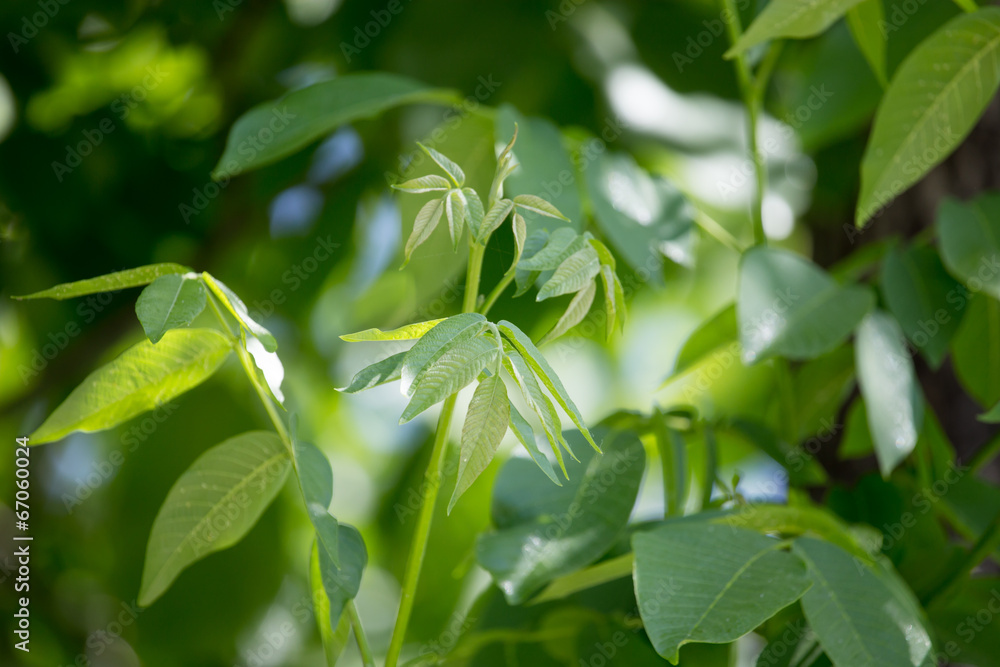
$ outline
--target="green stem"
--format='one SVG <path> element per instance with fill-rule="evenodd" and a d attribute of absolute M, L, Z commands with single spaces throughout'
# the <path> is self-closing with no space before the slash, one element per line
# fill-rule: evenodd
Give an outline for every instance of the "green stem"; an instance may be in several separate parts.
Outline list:
<path fill-rule="evenodd" d="M 494 288 L 487 297 L 483 305 L 479 310 L 480 314 L 486 315 L 506 288 L 511 284 L 515 277 L 515 271 L 513 267 L 501 280 Z"/>
<path fill-rule="evenodd" d="M 360 617 L 357 611 L 353 600 L 349 600 L 345 605 L 345 612 L 348 614 L 362 659 L 364 667 L 375 667 L 375 662 L 368 640 L 361 623 Z"/>
<path fill-rule="evenodd" d="M 705 482 L 702 492 L 701 506 L 703 510 L 711 504 L 712 493 L 717 475 L 717 444 L 713 428 L 709 425 L 705 426 Z"/>
<path fill-rule="evenodd" d="M 996 551 L 1000 543 L 1000 513 L 997 513 L 968 554 L 954 570 L 937 586 L 923 597 L 922 602 L 924 607 L 928 607 L 936 600 L 952 589 L 964 576 L 968 574 L 982 561 Z"/>
<path fill-rule="evenodd" d="M 456 395 L 452 394 L 443 402 L 434 439 L 429 466 L 425 473 L 427 491 L 420 509 L 414 536 L 404 573 L 399 611 L 386 657 L 385 667 L 396 667 L 401 654 L 409 621 L 412 614 L 416 591 L 430 535 L 439 488 L 443 481 L 447 447 L 447 438 L 456 402 Z M 469 238 L 469 255 L 463 299 L 463 313 L 475 312 L 479 294 L 479 286 L 485 247 Z"/>
<path fill-rule="evenodd" d="M 955 4 L 959 6 L 961 9 L 967 13 L 972 13 L 977 12 L 979 8 L 974 0 L 955 0 Z"/>

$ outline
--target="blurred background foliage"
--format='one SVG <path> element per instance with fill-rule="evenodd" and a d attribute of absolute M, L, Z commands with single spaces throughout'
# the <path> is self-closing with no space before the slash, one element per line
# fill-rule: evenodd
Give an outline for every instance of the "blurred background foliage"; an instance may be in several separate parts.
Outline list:
<path fill-rule="evenodd" d="M 17 304 L 8 296 L 151 262 L 173 261 L 210 271 L 234 287 L 281 341 L 286 393 L 304 432 L 332 459 L 335 477 L 334 515 L 363 529 L 371 557 L 357 604 L 374 644 L 388 643 L 435 413 L 397 427 L 404 399 L 388 386 L 350 397 L 337 394 L 355 370 L 390 352 L 367 345 L 347 347 L 336 336 L 370 326 L 389 327 L 457 312 L 463 259 L 437 234 L 400 273 L 401 244 L 417 206 L 389 195 L 388 187 L 414 158 L 414 143 L 445 127 L 436 147 L 463 165 L 473 187 L 483 187 L 492 175 L 494 128 L 519 120 L 525 134 L 561 127 L 567 147 L 601 136 L 607 149 L 586 162 L 588 183 L 609 193 L 614 209 L 640 221 L 679 213 L 641 208 L 665 178 L 744 243 L 751 236 L 746 214 L 753 181 L 742 140 L 743 118 L 717 4 L 708 0 L 592 0 L 477 2 L 397 0 L 402 10 L 383 25 L 376 20 L 387 3 L 332 0 L 17 1 L 0 5 L 0 291 L 0 430 L 8 440 L 28 432 L 94 367 L 142 338 L 129 292 L 105 299 Z M 33 450 L 32 653 L 13 656 L 9 640 L 0 644 L 0 663 L 35 665 L 319 665 L 322 653 L 309 610 L 306 570 L 310 529 L 288 490 L 244 541 L 189 568 L 163 598 L 115 633 L 115 621 L 135 600 L 150 525 L 171 484 L 201 451 L 236 433 L 267 424 L 235 366 L 173 404 L 116 429 Z M 706 414 L 749 415 L 775 422 L 772 367 L 734 365 L 706 391 L 688 391 L 684 381 L 660 388 L 687 333 L 734 298 L 737 255 L 707 234 L 686 229 L 665 236 L 652 269 L 623 268 L 631 319 L 624 333 L 605 345 L 599 330 L 580 330 L 545 350 L 590 421 L 624 409 L 692 401 Z M 880 87 L 842 24 L 818 38 L 787 44 L 775 72 L 764 128 L 770 174 L 764 221 L 770 239 L 832 266 L 856 247 L 848 233 L 858 186 L 858 165 Z M 252 106 L 317 81 L 366 70 L 390 71 L 454 90 L 467 99 L 457 112 L 415 105 L 337 130 L 318 145 L 264 169 L 217 185 L 209 177 L 233 120 Z M 467 610 L 489 579 L 474 565 L 473 540 L 488 522 L 492 465 L 447 519 L 437 518 L 410 638 L 447 650 L 461 631 L 506 607 L 495 591 Z M 524 665 L 573 658 L 574 647 L 612 634 L 634 605 L 626 580 L 581 594 L 578 609 L 544 605 L 516 611 L 503 622 L 556 630 L 564 640 L 511 645 L 473 664 L 500 664 L 511 651 Z M 927 226 L 926 202 L 997 178 L 961 173 L 975 147 L 964 148 L 889 212 L 861 243 Z M 928 396 L 959 453 L 977 448 L 991 432 L 969 418 L 979 410 L 958 386 L 946 363 Z M 846 482 L 869 479 L 863 486 L 841 488 L 835 509 L 849 519 L 880 525 L 872 509 L 907 492 L 875 478 L 870 456 L 844 472 Z M 926 0 L 920 12 L 894 17 L 888 41 L 889 73 L 914 45 L 959 9 L 950 1 Z M 776 464 L 740 438 L 721 433 L 722 479 L 741 472 L 740 492 L 752 499 Z M 551 326 L 564 306 L 512 299 L 508 291 L 493 312 L 536 335 Z M 0 609 L 11 609 L 12 483 L 0 486 Z M 489 248 L 483 284 L 498 280 L 512 256 L 510 234 Z M 714 647 L 691 647 L 686 665 L 728 664 Z M 646 485 L 635 516 L 657 516 L 662 500 Z M 832 409 L 821 405 L 796 438 L 814 436 Z M 825 359 L 829 374 L 851 364 L 849 357 Z M 0 457 L 0 479 L 11 480 L 12 457 Z M 992 107 L 978 133 L 997 125 Z M 552 155 L 520 155 L 528 166 Z M 573 222 L 592 224 L 582 209 Z"/>

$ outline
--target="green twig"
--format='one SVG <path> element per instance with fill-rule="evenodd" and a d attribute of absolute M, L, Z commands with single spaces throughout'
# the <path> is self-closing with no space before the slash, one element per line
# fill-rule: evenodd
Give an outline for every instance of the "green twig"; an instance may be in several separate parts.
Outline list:
<path fill-rule="evenodd" d="M 375 667 L 375 661 L 366 635 L 363 628 L 353 600 L 347 600 L 344 611 L 348 614 L 352 626 L 364 667 Z"/>

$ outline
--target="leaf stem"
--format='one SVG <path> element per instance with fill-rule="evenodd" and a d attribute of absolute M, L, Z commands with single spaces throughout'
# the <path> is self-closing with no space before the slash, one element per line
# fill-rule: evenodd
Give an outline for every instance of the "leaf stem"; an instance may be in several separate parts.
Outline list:
<path fill-rule="evenodd" d="M 967 555 L 939 585 L 923 596 L 922 601 L 925 608 L 930 606 L 934 601 L 940 598 L 958 584 L 962 577 L 970 573 L 982 561 L 995 551 L 1000 545 L 1000 512 L 998 512 Z"/>
<path fill-rule="evenodd" d="M 503 277 L 486 298 L 484 304 L 480 307 L 479 312 L 485 316 L 495 303 L 503 292 L 511 283 L 514 280 L 516 272 L 513 267 Z"/>
<path fill-rule="evenodd" d="M 352 626 L 364 667 L 375 667 L 375 661 L 369 643 L 353 600 L 348 600 L 345 605 L 345 611 L 348 615 Z"/>
<path fill-rule="evenodd" d="M 405 641 L 406 632 L 412 612 L 419 579 L 431 531 L 434 512 L 440 486 L 443 482 L 447 449 L 447 438 L 455 406 L 457 396 L 453 394 L 443 402 L 437 426 L 429 464 L 425 474 L 427 490 L 420 509 L 413 540 L 405 569 L 399 610 L 386 658 L 385 667 L 396 667 Z M 485 246 L 469 238 L 469 255 L 463 299 L 463 313 L 476 312 Z"/>

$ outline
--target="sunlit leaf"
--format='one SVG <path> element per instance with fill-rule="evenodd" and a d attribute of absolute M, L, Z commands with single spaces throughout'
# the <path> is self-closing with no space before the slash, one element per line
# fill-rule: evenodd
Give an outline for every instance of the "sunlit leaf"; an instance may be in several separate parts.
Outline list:
<path fill-rule="evenodd" d="M 462 194 L 465 198 L 466 210 L 466 217 L 471 234 L 476 238 L 476 231 L 482 229 L 485 215 L 483 203 L 476 192 L 471 188 L 466 187 L 462 189 Z"/>
<path fill-rule="evenodd" d="M 687 643 L 729 643 L 750 632 L 780 610 L 798 600 L 810 585 L 804 565 L 799 559 L 785 550 L 783 542 L 744 528 L 679 521 L 665 523 L 653 529 L 637 533 L 633 538 L 635 554 L 635 592 L 645 629 L 658 653 L 676 665 L 680 647 Z"/>
<path fill-rule="evenodd" d="M 514 207 L 513 202 L 508 199 L 500 199 L 492 206 L 483 219 L 476 235 L 478 240 L 483 241 L 498 228 L 509 215 Z"/>
<path fill-rule="evenodd" d="M 497 360 L 499 352 L 496 342 L 481 336 L 477 336 L 447 345 L 438 357 L 417 374 L 412 385 L 412 398 L 404 410 L 400 420 L 401 424 L 409 421 L 428 408 L 460 390 L 475 380 L 482 371 Z"/>
<path fill-rule="evenodd" d="M 61 300 L 97 293 L 114 291 L 148 284 L 160 277 L 173 274 L 185 274 L 192 271 L 188 268 L 178 264 L 164 263 L 139 267 L 79 281 L 59 285 L 27 295 L 12 297 L 19 300 L 45 298 Z"/>
<path fill-rule="evenodd" d="M 144 412 L 154 409 L 203 382 L 214 373 L 232 350 L 230 343 L 222 334 L 210 329 L 176 329 L 167 332 L 156 345 L 146 340 L 130 348 L 114 360 L 91 373 L 44 422 L 31 436 L 31 444 L 39 444 L 57 440 L 75 431 L 93 432 L 113 427 Z"/>
<path fill-rule="evenodd" d="M 413 381 L 426 367 L 438 359 L 450 346 L 475 337 L 486 328 L 486 318 L 479 313 L 465 313 L 448 318 L 437 324 L 422 336 L 418 341 L 406 354 L 401 372 L 401 389 L 407 396 L 413 396 Z"/>
<path fill-rule="evenodd" d="M 328 459 L 316 446 L 310 443 L 296 440 L 293 448 L 295 469 L 307 511 L 316 533 L 319 548 L 324 551 L 335 564 L 339 565 L 339 523 L 329 512 L 329 506 L 332 499 L 333 487 L 333 473 Z"/>
<path fill-rule="evenodd" d="M 277 342 L 273 335 L 265 328 L 254 320 L 249 314 L 248 310 L 243 301 L 226 285 L 206 272 L 201 275 L 205 283 L 229 312 L 233 315 L 243 328 L 258 338 L 269 353 L 277 350 Z"/>
<path fill-rule="evenodd" d="M 527 211 L 548 217 L 555 218 L 568 221 L 568 219 L 554 206 L 546 200 L 536 195 L 524 194 L 513 197 L 514 205 L 523 211 Z"/>
<path fill-rule="evenodd" d="M 420 149 L 432 159 L 447 175 L 456 188 L 462 188 L 465 182 L 465 175 L 462 169 L 452 160 L 433 148 L 427 146 L 418 142 Z"/>
<path fill-rule="evenodd" d="M 582 416 L 555 372 L 541 353 L 527 335 L 513 324 L 507 321 L 502 321 L 497 324 L 501 332 L 519 352 L 540 380 L 560 405 L 593 448 L 599 450 L 597 443 L 595 442 L 585 424 Z"/>
<path fill-rule="evenodd" d="M 542 338 L 541 345 L 557 338 L 567 332 L 581 322 L 590 310 L 596 293 L 596 282 L 592 280 L 589 284 L 576 294 L 570 302 L 567 308 L 552 329 Z M 613 313 L 611 317 L 613 327 Z"/>
<path fill-rule="evenodd" d="M 555 457 L 564 475 L 568 475 L 563 457 L 561 452 L 560 445 L 569 446 L 562 437 L 561 423 L 554 405 L 541 388 L 533 372 L 524 359 L 513 347 L 505 350 L 504 367 L 518 385 L 525 403 L 535 413 L 538 418 Z"/>
<path fill-rule="evenodd" d="M 969 133 L 1000 86 L 1000 8 L 988 7 L 972 13 L 960 15 L 943 25 L 915 48 L 897 69 L 878 109 L 861 167 L 861 190 L 856 211 L 856 224 L 861 226 L 887 204 L 947 157 Z"/>
<path fill-rule="evenodd" d="M 149 340 L 156 344 L 167 330 L 188 326 L 202 311 L 206 306 L 207 293 L 202 282 L 196 278 L 190 278 L 177 274 L 158 277 L 139 295 L 135 308 L 137 316 Z"/>
<path fill-rule="evenodd" d="M 448 180 L 441 176 L 435 175 L 427 175 L 396 184 L 392 186 L 393 189 L 411 193 L 423 193 L 440 191 L 442 192 L 450 190 L 450 184 Z"/>
<path fill-rule="evenodd" d="M 884 88 L 888 82 L 886 61 L 887 39 L 882 27 L 885 20 L 885 11 L 881 0 L 862 0 L 846 12 L 846 19 L 854 40 L 867 61 L 876 77 Z"/>
<path fill-rule="evenodd" d="M 585 245 L 583 248 L 571 255 L 563 261 L 539 291 L 536 300 L 541 301 L 552 297 L 579 291 L 585 287 L 588 283 L 593 284 L 593 280 L 600 271 L 600 262 L 596 251 L 589 245 Z"/>
<path fill-rule="evenodd" d="M 445 197 L 445 213 L 449 226 L 449 232 L 455 249 L 457 249 L 462 236 L 465 225 L 466 213 L 466 205 L 460 190 L 451 190 Z"/>
<path fill-rule="evenodd" d="M 538 230 L 524 238 L 524 245 L 515 265 L 515 282 L 516 288 L 514 296 L 519 296 L 527 292 L 534 284 L 540 275 L 540 270 L 523 268 L 521 262 L 531 259 L 548 244 L 548 233 L 544 230 Z M 524 220 L 519 214 L 515 213 L 515 230 L 518 226 L 518 219 Z"/>
<path fill-rule="evenodd" d="M 404 262 L 401 269 L 408 264 L 415 249 L 428 239 L 436 228 L 445 210 L 444 199 L 433 199 L 422 206 L 415 219 L 413 229 L 405 245 L 404 252 Z"/>
<path fill-rule="evenodd" d="M 239 541 L 253 526 L 284 484 L 291 465 L 288 451 L 278 436 L 270 432 L 254 431 L 235 436 L 210 449 L 200 456 L 174 484 L 155 519 L 149 540 L 138 603 L 147 606 L 160 597 L 185 568 L 211 553 L 230 547 Z"/>
<path fill-rule="evenodd" d="M 389 331 L 383 331 L 377 328 L 373 328 L 354 333 L 342 335 L 341 339 L 348 342 L 381 341 L 415 340 L 420 338 L 439 323 L 445 321 L 443 318 L 406 325 Z"/>
<path fill-rule="evenodd" d="M 432 88 L 414 80 L 393 74 L 373 72 L 343 75 L 293 91 L 284 97 L 255 107 L 236 120 L 229 133 L 225 150 L 213 172 L 213 178 L 220 179 L 273 163 L 296 152 L 345 124 L 358 120 L 373 117 L 397 106 L 424 102 L 442 104 L 457 103 L 461 99 L 454 91 Z M 265 134 L 271 139 L 266 142 L 262 139 Z"/>
<path fill-rule="evenodd" d="M 547 236 L 537 235 L 533 237 L 537 239 L 544 238 L 545 242 L 541 249 L 519 262 L 518 268 L 523 270 L 534 271 L 554 270 L 567 258 L 575 252 L 583 248 L 584 244 L 582 237 L 570 228 L 560 227 Z"/>
<path fill-rule="evenodd" d="M 457 501 L 489 464 L 492 460 L 507 430 L 510 413 L 510 405 L 505 385 L 498 372 L 480 381 L 472 397 L 462 431 L 458 472 L 456 485 L 447 510 L 449 514 Z"/>
<path fill-rule="evenodd" d="M 511 403 L 509 417 L 509 427 L 519 441 L 544 474 L 555 484 L 561 486 L 561 482 L 555 472 L 550 461 L 539 449 L 531 426 Z"/>
<path fill-rule="evenodd" d="M 861 0 L 771 0 L 754 20 L 740 38 L 725 54 L 728 59 L 764 41 L 783 37 L 808 38 L 821 33 L 842 16 L 852 7 L 858 4 Z"/>

